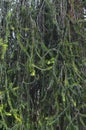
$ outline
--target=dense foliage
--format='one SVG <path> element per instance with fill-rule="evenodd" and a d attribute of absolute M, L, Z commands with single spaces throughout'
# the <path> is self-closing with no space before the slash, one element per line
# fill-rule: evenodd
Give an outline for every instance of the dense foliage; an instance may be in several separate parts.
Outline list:
<path fill-rule="evenodd" d="M 86 130 L 86 68 L 86 21 L 85 16 L 86 0 L 31 0 L 1 0 L 0 3 L 0 129 L 3 130 Z"/>

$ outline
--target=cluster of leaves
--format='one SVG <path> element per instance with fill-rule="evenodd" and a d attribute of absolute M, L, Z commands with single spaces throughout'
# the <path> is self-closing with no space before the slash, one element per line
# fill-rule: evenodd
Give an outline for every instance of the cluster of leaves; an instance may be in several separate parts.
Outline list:
<path fill-rule="evenodd" d="M 10 7 L 8 8 L 4 19 L 5 25 L 2 25 L 4 31 L 4 35 L 0 34 L 0 70 L 0 128 L 4 130 L 66 130 L 85 130 L 86 128 L 86 92 L 86 82 L 85 77 L 86 71 L 85 48 L 86 50 L 85 39 L 86 31 L 83 24 L 84 22 L 82 11 L 82 6 L 80 2 L 76 4 L 71 0 L 58 1 L 42 0 L 37 2 L 33 0 L 31 4 L 28 0 L 27 1 L 15 2 L 16 1 L 11 2 L 5 1 L 5 6 Z M 70 13 L 74 13 L 76 10 L 75 16 Z"/>

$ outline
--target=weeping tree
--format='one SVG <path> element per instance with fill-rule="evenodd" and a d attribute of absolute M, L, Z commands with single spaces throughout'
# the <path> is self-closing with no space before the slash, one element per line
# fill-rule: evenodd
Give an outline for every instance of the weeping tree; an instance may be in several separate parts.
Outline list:
<path fill-rule="evenodd" d="M 86 68 L 85 51 L 86 47 L 85 42 L 86 38 L 85 37 L 86 34 L 84 12 L 86 2 L 83 0 L 34 0 L 21 0 L 17 1 L 5 0 L 1 0 L 0 5 L 0 30 L 1 28 L 0 35 L 0 91 L 0 128 L 4 130 L 53 130 L 85 130 L 86 126 L 86 113 L 86 89 L 85 80 Z"/>

